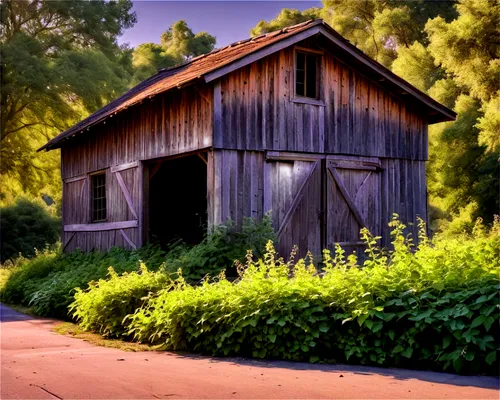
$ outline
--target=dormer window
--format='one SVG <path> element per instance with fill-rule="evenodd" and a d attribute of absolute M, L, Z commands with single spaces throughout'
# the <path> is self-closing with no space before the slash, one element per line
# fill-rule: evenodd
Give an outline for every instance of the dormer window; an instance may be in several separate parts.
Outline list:
<path fill-rule="evenodd" d="M 295 67 L 295 96 L 299 97 L 303 97 L 311 99 L 319 99 L 319 65 L 320 55 L 301 51 L 295 51 L 296 58 Z"/>

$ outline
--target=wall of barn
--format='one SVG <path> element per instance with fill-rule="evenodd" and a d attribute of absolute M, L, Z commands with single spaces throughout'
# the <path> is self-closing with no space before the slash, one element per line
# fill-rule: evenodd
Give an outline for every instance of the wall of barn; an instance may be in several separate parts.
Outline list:
<path fill-rule="evenodd" d="M 421 160 L 427 160 L 427 122 L 425 116 L 383 88 L 383 83 L 375 83 L 341 61 L 326 50 L 322 58 L 322 79 L 320 87 L 322 105 L 303 104 L 294 102 L 293 76 L 294 70 L 294 51 L 292 46 L 220 78 L 219 83 L 215 85 L 214 112 L 216 116 L 214 146 L 218 148 L 246 150 L 273 150 L 338 154 Z M 300 43 L 302 48 L 308 43 Z"/>
<path fill-rule="evenodd" d="M 316 171 L 312 171 L 313 164 L 329 157 L 324 154 L 309 154 L 313 158 L 276 160 L 264 152 L 228 150 L 215 150 L 210 156 L 208 168 L 212 173 L 208 180 L 209 212 L 209 222 L 218 224 L 229 219 L 241 225 L 244 217 L 262 218 L 266 212 L 271 212 L 274 230 L 282 235 L 279 239 L 278 249 L 282 255 L 288 254 L 293 245 L 298 245 L 303 255 L 309 249 L 319 258 L 323 247 L 334 248 L 328 230 L 336 229 L 341 231 L 353 229 L 358 233 L 360 228 L 352 221 L 343 217 L 343 223 L 349 226 L 337 226 L 342 222 L 335 220 L 334 210 L 330 210 L 326 227 L 322 227 L 328 206 L 322 211 L 320 202 L 322 165 L 318 164 Z M 379 159 L 362 157 L 361 160 L 377 160 L 381 167 L 375 172 L 378 176 L 376 183 L 377 187 L 368 187 L 368 191 L 360 194 L 358 201 L 361 207 L 365 204 L 364 200 L 372 201 L 377 205 L 376 218 L 378 222 L 373 227 L 372 233 L 383 237 L 382 244 L 387 247 L 390 243 L 390 231 L 387 225 L 394 213 L 399 214 L 401 221 L 414 222 L 417 216 L 425 219 L 427 215 L 425 161 L 381 158 Z M 309 181 L 293 214 L 286 222 L 288 212 L 299 192 L 302 184 L 310 174 Z M 417 225 L 409 225 L 407 231 L 417 238 Z M 325 192 L 334 187 L 333 181 L 327 179 Z M 365 209 L 367 220 L 373 219 L 372 214 L 376 211 Z M 334 156 L 354 161 L 355 157 Z"/>
<path fill-rule="evenodd" d="M 141 104 L 107 119 L 105 123 L 101 123 L 83 134 L 81 139 L 76 138 L 62 148 L 63 206 L 63 226 L 91 224 L 90 185 L 90 174 L 100 171 L 105 171 L 107 188 L 107 222 L 111 223 L 138 220 L 137 227 L 116 229 L 94 232 L 74 231 L 63 231 L 63 243 L 67 252 L 79 248 L 83 250 L 107 249 L 113 246 L 131 247 L 129 241 L 135 244 L 141 243 L 142 236 L 140 224 L 143 203 L 142 199 L 143 169 L 140 161 L 187 153 L 212 146 L 212 88 L 206 85 L 189 87 L 159 95 L 145 101 Z M 124 186 L 129 193 L 130 207 L 116 174 L 119 174 Z M 112 168 L 129 164 L 127 168 L 119 171 L 113 171 Z"/>
<path fill-rule="evenodd" d="M 179 154 L 212 146 L 212 88 L 206 85 L 188 87 L 181 90 L 174 90 L 157 96 L 118 114 L 84 133 L 81 140 L 76 138 L 62 148 L 62 174 L 64 179 L 139 160 L 146 160 Z"/>
<path fill-rule="evenodd" d="M 281 225 L 300 185 L 301 176 L 307 175 L 310 163 L 301 160 L 279 162 L 268 160 L 266 155 L 270 152 L 287 152 L 299 155 L 315 155 L 322 159 L 329 156 L 366 157 L 378 160 L 377 180 L 370 184 L 377 193 L 366 194 L 366 204 L 376 196 L 377 210 L 364 210 L 368 213 L 376 212 L 380 232 L 383 245 L 388 245 L 390 240 L 388 222 L 396 212 L 404 223 L 414 223 L 417 216 L 427 219 L 425 161 L 428 157 L 427 116 L 404 99 L 404 95 L 397 96 L 384 88 L 383 82 L 375 82 L 344 63 L 325 48 L 322 56 L 320 94 L 321 105 L 297 102 L 294 98 L 294 48 L 289 47 L 220 78 L 214 85 L 214 130 L 213 179 L 209 179 L 210 221 L 217 224 L 229 218 L 240 224 L 244 216 L 261 216 L 271 210 L 275 231 L 282 231 L 278 250 L 286 254 L 294 243 L 319 255 L 323 246 L 331 246 L 324 216 L 328 212 L 329 224 L 334 224 L 335 212 L 321 209 L 317 192 L 313 195 L 310 187 L 327 181 L 316 171 L 304 190 L 308 193 L 297 207 L 298 212 L 287 222 L 287 228 Z M 313 39 L 298 46 L 318 49 Z M 408 231 L 416 237 L 416 225 L 409 225 Z M 355 225 L 347 227 L 349 220 L 344 218 L 345 229 L 360 229 Z"/>

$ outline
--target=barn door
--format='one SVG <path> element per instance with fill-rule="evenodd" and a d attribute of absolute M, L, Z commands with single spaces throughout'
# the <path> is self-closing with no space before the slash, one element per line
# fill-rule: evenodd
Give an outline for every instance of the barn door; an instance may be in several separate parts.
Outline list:
<path fill-rule="evenodd" d="M 312 158 L 308 159 L 300 159 L 268 153 L 266 165 L 264 196 L 264 208 L 266 212 L 271 211 L 274 228 L 278 238 L 278 252 L 285 257 L 290 253 L 293 245 L 297 245 L 299 249 L 299 256 L 304 256 L 309 249 L 317 258 L 321 253 L 321 160 Z"/>
<path fill-rule="evenodd" d="M 116 167 L 112 167 L 110 171 L 112 176 L 110 187 L 110 199 L 108 220 L 115 222 L 124 221 L 131 223 L 135 222 L 134 227 L 117 229 L 126 247 L 130 247 L 135 249 L 141 245 L 141 236 L 139 220 L 140 210 L 141 179 L 140 178 L 141 169 L 138 161 L 133 163 L 125 164 Z"/>
<path fill-rule="evenodd" d="M 63 180 L 63 197 L 64 201 L 62 207 L 63 221 L 65 225 L 86 224 L 88 220 L 89 210 L 89 177 L 86 175 L 83 175 Z M 76 232 L 68 232 L 63 228 L 62 238 L 63 250 L 66 250 L 68 246 L 75 236 Z"/>
<path fill-rule="evenodd" d="M 335 243 L 340 243 L 348 253 L 355 250 L 359 255 L 363 253 L 363 248 L 359 232 L 362 227 L 366 227 L 375 235 L 380 235 L 381 231 L 380 220 L 381 191 L 380 172 L 380 163 L 373 161 L 368 162 L 364 161 L 344 160 L 327 158 L 326 163 L 326 230 L 325 235 L 327 248 L 332 249 Z"/>

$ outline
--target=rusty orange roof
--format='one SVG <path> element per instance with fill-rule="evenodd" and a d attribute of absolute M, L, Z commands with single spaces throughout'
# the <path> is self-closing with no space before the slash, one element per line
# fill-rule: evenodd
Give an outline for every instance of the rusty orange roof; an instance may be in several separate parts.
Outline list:
<path fill-rule="evenodd" d="M 250 55 L 306 31 L 314 27 L 323 26 L 323 32 L 332 38 L 357 56 L 366 67 L 384 72 L 384 76 L 397 85 L 403 83 L 402 87 L 419 100 L 431 106 L 441 115 L 441 120 L 453 120 L 455 113 L 435 101 L 378 63 L 367 56 L 320 19 L 308 21 L 273 32 L 233 43 L 225 47 L 214 50 L 206 54 L 193 58 L 182 64 L 164 69 L 134 87 L 118 98 L 96 112 L 48 142 L 37 151 L 48 150 L 60 147 L 63 141 L 73 137 L 94 125 L 100 123 L 108 117 L 139 103 L 143 100 L 174 88 L 181 88 L 198 80 L 209 81 L 213 79 L 209 74 L 213 75 L 220 71 L 219 75 L 224 74 L 225 69 L 232 66 L 239 67 L 238 62 Z M 314 31 L 310 35 L 318 33 Z"/>

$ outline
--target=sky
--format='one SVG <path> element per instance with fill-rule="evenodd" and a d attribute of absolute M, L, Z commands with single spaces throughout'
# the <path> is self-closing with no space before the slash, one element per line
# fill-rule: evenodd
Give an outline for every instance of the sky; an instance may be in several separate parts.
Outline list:
<path fill-rule="evenodd" d="M 290 1 L 286 0 L 278 1 L 233 1 L 134 1 L 134 10 L 137 15 L 137 22 L 133 28 L 126 30 L 118 40 L 120 44 L 128 43 L 133 47 L 146 42 L 152 42 L 159 43 L 161 34 L 173 23 L 183 18 L 195 34 L 200 31 L 206 31 L 217 38 L 217 47 L 221 47 L 239 40 L 249 37 L 249 31 L 261 20 L 271 20 L 284 8 L 294 8 L 302 10 L 313 7 L 322 7 L 321 1 Z"/>

